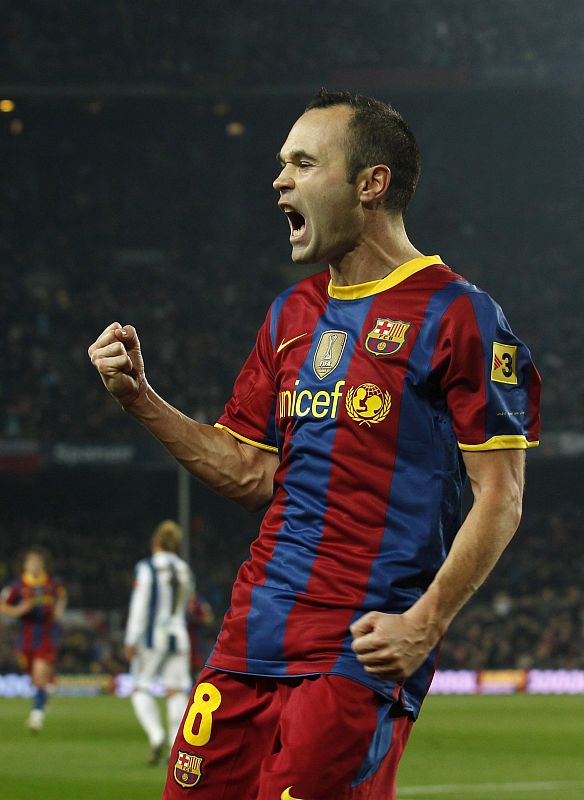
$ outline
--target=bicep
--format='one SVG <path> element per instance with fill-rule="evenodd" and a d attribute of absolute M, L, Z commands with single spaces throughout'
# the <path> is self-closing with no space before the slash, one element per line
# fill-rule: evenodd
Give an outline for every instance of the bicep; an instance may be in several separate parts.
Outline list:
<path fill-rule="evenodd" d="M 463 458 L 465 466 L 471 485 L 475 501 L 479 501 L 483 496 L 488 496 L 491 501 L 497 500 L 517 504 L 520 508 L 524 486 L 525 460 L 525 449 L 496 449 L 495 450 L 463 451 Z"/>

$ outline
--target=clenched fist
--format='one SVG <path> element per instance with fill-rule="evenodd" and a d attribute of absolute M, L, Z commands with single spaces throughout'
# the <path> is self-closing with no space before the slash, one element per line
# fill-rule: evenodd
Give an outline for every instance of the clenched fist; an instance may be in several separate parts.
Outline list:
<path fill-rule="evenodd" d="M 145 392 L 147 385 L 139 340 L 135 328 L 130 325 L 122 326 L 119 322 L 114 322 L 104 330 L 94 343 L 87 350 L 92 363 L 98 371 L 107 389 L 120 404 L 127 409 Z"/>
<path fill-rule="evenodd" d="M 390 679 L 401 683 L 409 677 L 424 661 L 439 637 L 436 627 L 416 618 L 411 610 L 402 614 L 390 614 L 374 611 L 368 612 L 349 627 L 353 637 L 352 648 L 357 655 L 358 660 L 367 672 L 382 679 Z"/>

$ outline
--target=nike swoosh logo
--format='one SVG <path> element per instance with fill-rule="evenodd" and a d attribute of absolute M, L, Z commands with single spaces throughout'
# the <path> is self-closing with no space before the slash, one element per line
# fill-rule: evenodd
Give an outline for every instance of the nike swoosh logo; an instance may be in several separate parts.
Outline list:
<path fill-rule="evenodd" d="M 301 798 L 297 798 L 293 797 L 290 793 L 292 786 L 290 786 L 283 791 L 281 795 L 281 800 L 301 800 Z"/>
<path fill-rule="evenodd" d="M 306 332 L 287 340 L 283 339 L 278 347 L 277 352 L 278 353 L 286 347 L 301 338 L 308 334 Z M 285 800 L 289 800 L 286 797 Z M 291 800 L 295 800 L 293 797 Z"/>

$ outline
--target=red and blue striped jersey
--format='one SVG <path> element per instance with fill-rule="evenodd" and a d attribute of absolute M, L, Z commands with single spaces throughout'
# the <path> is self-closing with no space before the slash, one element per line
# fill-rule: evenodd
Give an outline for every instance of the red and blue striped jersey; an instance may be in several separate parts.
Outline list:
<path fill-rule="evenodd" d="M 402 687 L 367 674 L 351 650 L 350 624 L 369 610 L 403 613 L 423 594 L 444 560 L 461 523 L 461 494 L 466 473 L 460 451 L 531 447 L 538 443 L 540 379 L 526 346 L 514 336 L 499 306 L 488 295 L 463 279 L 434 256 L 410 260 L 382 280 L 345 288 L 331 285 L 328 270 L 302 281 L 274 300 L 254 347 L 235 384 L 233 394 L 217 424 L 243 441 L 279 454 L 273 498 L 247 560 L 239 570 L 228 613 L 208 664 L 217 669 L 273 676 L 337 673 L 365 684 L 387 697 L 400 698 L 406 708 L 416 715 L 434 672 L 438 647 Z"/>
<path fill-rule="evenodd" d="M 32 610 L 19 618 L 19 639 L 18 646 L 20 651 L 29 652 L 55 646 L 58 640 L 59 627 L 54 618 L 55 604 L 65 591 L 61 580 L 57 577 L 50 575 L 45 575 L 37 579 L 23 574 L 4 590 L 2 598 L 8 605 L 17 605 L 24 600 L 32 599 L 34 604 Z"/>

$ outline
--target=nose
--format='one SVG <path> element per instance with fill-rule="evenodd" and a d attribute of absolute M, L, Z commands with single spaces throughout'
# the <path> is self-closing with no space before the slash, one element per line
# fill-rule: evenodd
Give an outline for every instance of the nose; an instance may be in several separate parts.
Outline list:
<path fill-rule="evenodd" d="M 280 192 L 285 190 L 294 189 L 294 182 L 287 165 L 285 165 L 282 169 L 280 173 L 276 178 L 273 183 L 273 187 L 276 191 Z"/>

